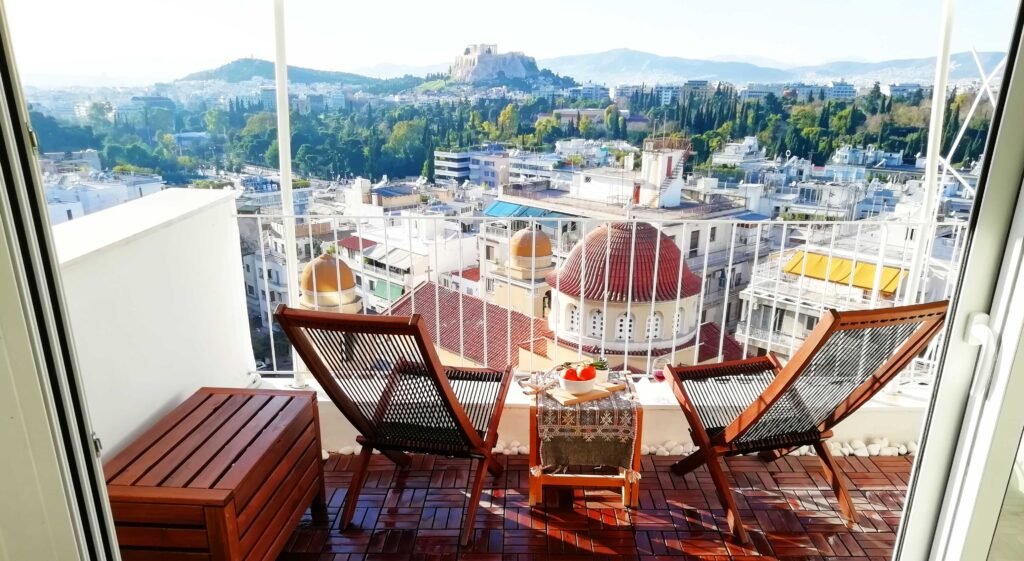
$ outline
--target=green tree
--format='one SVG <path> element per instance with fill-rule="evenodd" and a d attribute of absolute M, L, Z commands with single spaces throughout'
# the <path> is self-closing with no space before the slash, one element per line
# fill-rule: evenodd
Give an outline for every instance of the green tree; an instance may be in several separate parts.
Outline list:
<path fill-rule="evenodd" d="M 502 138 L 508 138 L 517 134 L 520 122 L 519 109 L 517 104 L 510 103 L 501 110 L 497 120 L 497 126 Z"/>

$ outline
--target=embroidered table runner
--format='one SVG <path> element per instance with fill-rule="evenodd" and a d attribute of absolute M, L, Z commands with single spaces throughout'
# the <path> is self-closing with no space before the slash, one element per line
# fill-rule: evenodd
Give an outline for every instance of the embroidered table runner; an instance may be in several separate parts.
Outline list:
<path fill-rule="evenodd" d="M 637 402 L 635 398 L 635 389 L 631 381 L 613 374 L 610 381 L 624 381 L 627 385 L 626 389 L 612 393 L 610 397 L 569 406 L 563 405 L 543 392 L 537 397 L 537 423 L 541 468 L 573 466 L 602 466 L 617 467 L 631 470 L 637 436 Z"/>

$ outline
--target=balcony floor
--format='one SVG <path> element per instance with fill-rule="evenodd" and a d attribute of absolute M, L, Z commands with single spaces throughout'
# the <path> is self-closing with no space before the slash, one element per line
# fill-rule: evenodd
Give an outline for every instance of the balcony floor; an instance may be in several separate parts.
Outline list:
<path fill-rule="evenodd" d="M 706 467 L 681 478 L 671 474 L 667 467 L 678 458 L 650 456 L 643 458 L 640 509 L 622 510 L 618 492 L 607 490 L 548 490 L 543 509 L 527 507 L 527 456 L 500 457 L 508 467 L 503 475 L 484 489 L 475 538 L 467 548 L 459 548 L 458 539 L 470 470 L 468 461 L 418 456 L 407 473 L 397 472 L 389 460 L 375 455 L 355 518 L 358 529 L 338 531 L 337 520 L 350 478 L 349 464 L 356 456 L 333 456 L 325 463 L 331 527 L 314 526 L 307 513 L 279 561 L 423 561 L 431 559 L 478 561 L 588 561 L 592 559 L 651 559 L 668 555 L 690 560 L 765 560 L 890 559 L 911 468 L 912 457 L 836 458 L 849 477 L 849 488 L 859 512 L 858 527 L 843 526 L 833 494 L 821 476 L 817 457 L 793 457 L 766 465 L 755 457 L 728 458 L 726 463 L 753 544 L 741 547 L 727 535 L 725 520 Z"/>

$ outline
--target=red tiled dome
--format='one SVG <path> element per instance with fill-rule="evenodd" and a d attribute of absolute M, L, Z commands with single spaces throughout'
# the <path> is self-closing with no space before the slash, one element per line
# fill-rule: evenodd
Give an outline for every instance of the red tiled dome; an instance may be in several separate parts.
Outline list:
<path fill-rule="evenodd" d="M 575 297 L 580 297 L 582 272 L 585 260 L 586 271 L 582 297 L 589 300 L 604 300 L 606 263 L 610 273 L 607 280 L 607 297 L 609 302 L 651 302 L 653 287 L 656 302 L 697 295 L 700 290 L 701 280 L 692 273 L 682 259 L 680 249 L 670 238 L 648 223 L 635 223 L 635 250 L 633 237 L 634 223 L 619 222 L 601 226 L 594 230 L 572 249 L 563 266 L 558 270 L 549 274 L 546 279 L 548 285 L 562 293 Z M 658 262 L 658 276 L 656 287 L 653 278 L 656 258 Z M 633 263 L 633 279 L 629 278 L 631 262 Z"/>

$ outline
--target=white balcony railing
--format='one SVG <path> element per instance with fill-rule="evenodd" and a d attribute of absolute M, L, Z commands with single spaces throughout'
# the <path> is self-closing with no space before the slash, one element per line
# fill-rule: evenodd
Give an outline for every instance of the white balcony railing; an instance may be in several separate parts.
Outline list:
<path fill-rule="evenodd" d="M 947 299 L 954 289 L 966 244 L 966 224 L 952 222 L 859 221 L 859 222 L 738 222 L 728 220 L 644 220 L 684 247 L 680 254 L 701 289 L 687 294 L 681 281 L 675 301 L 602 300 L 602 296 L 564 297 L 559 286 L 547 286 L 540 276 L 533 282 L 523 282 L 546 263 L 535 261 L 517 271 L 507 266 L 508 245 L 515 232 L 506 226 L 513 219 L 517 225 L 558 233 L 551 259 L 557 271 L 580 238 L 611 221 L 579 218 L 381 217 L 301 216 L 303 224 L 330 222 L 332 235 L 315 239 L 298 232 L 298 245 L 326 250 L 353 234 L 387 247 L 379 268 L 397 285 L 383 297 L 363 286 L 356 289 L 365 301 L 374 300 L 377 310 L 364 305 L 363 313 L 392 313 L 389 301 L 412 300 L 401 309 L 430 316 L 446 359 L 484 365 L 517 362 L 522 370 L 546 369 L 549 362 L 604 355 L 634 369 L 651 372 L 667 361 L 714 361 L 772 351 L 789 357 L 807 334 L 805 316 L 817 317 L 827 308 L 854 309 Z M 268 363 L 267 375 L 291 374 L 290 350 L 282 334 L 272 327 L 272 302 L 249 298 L 256 360 Z M 787 267 L 800 251 L 821 255 L 831 266 L 845 259 L 848 266 L 881 264 L 879 271 L 897 271 L 895 285 L 891 275 L 874 275 L 866 285 L 864 273 L 835 279 L 823 275 L 821 270 Z M 275 240 L 271 226 L 284 218 L 276 215 L 238 216 L 244 249 L 262 262 Z M 628 268 L 607 274 L 596 281 L 585 277 L 599 269 L 583 263 L 580 285 L 608 286 L 608 274 L 647 279 L 658 276 L 663 236 L 652 260 L 628 255 Z M 480 267 L 479 282 L 460 282 L 461 298 L 443 285 L 445 274 Z M 934 373 L 935 342 L 915 366 L 916 375 Z M 767 319 L 789 311 L 793 328 L 765 329 L 754 325 L 776 325 Z M 412 251 L 423 258 L 392 264 L 386 259 Z M 441 323 L 457 317 L 455 333 L 442 333 Z M 690 250 L 692 232 L 701 232 L 695 256 Z M 707 233 L 715 228 L 717 240 L 707 252 Z M 655 271 L 634 270 L 638 263 L 652 263 Z M 486 238 L 490 256 L 479 254 Z M 395 267 L 409 272 L 394 276 Z"/>

